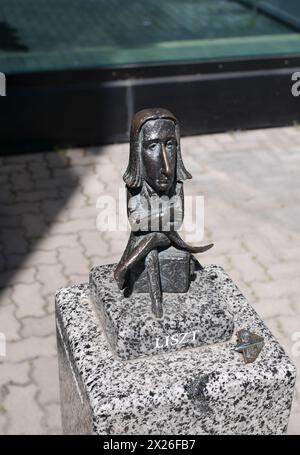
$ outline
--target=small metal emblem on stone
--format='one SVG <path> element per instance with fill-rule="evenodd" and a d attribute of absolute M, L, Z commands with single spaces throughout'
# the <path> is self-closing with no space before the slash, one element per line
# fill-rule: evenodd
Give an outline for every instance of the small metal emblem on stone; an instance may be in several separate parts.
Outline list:
<path fill-rule="evenodd" d="M 234 350 L 243 354 L 244 359 L 245 363 L 250 363 L 255 361 L 262 349 L 264 345 L 264 341 L 262 337 L 256 334 L 245 329 L 241 329 L 237 334 L 238 342 Z"/>

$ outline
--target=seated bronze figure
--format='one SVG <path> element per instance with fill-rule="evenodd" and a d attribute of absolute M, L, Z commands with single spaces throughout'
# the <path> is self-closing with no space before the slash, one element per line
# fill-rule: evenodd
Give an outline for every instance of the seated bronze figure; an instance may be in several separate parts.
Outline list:
<path fill-rule="evenodd" d="M 169 256 L 176 261 L 177 252 L 187 252 L 190 259 L 190 253 L 201 253 L 211 248 L 212 244 L 201 246 L 191 246 L 186 244 L 179 235 L 177 231 L 182 224 L 184 213 L 184 205 L 183 184 L 184 180 L 192 178 L 191 174 L 186 170 L 181 157 L 179 124 L 174 115 L 166 109 L 158 108 L 141 110 L 134 116 L 131 129 L 129 164 L 123 177 L 127 190 L 127 213 L 132 231 L 126 248 L 121 259 L 113 273 L 120 289 L 133 287 L 134 283 L 138 281 L 139 275 L 137 266 L 142 264 L 142 270 L 146 273 L 148 290 L 152 303 L 152 310 L 156 317 L 162 317 L 163 313 L 162 300 L 162 291 L 183 292 L 176 285 L 176 281 L 190 282 L 190 268 L 185 268 L 184 275 L 173 276 L 173 280 L 166 282 L 160 268 L 160 255 L 166 251 L 170 252 Z M 145 292 L 143 287 L 135 286 L 134 292 Z"/>

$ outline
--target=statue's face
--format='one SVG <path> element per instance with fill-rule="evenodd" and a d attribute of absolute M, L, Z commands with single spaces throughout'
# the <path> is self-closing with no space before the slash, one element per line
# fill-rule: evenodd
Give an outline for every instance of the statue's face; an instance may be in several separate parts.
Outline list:
<path fill-rule="evenodd" d="M 159 119 L 155 120 L 150 120 L 146 122 L 141 131 L 142 149 L 143 177 L 150 186 L 158 193 L 167 193 L 173 185 L 176 171 L 177 147 L 175 129 L 175 125 L 172 120 L 164 119 Z"/>

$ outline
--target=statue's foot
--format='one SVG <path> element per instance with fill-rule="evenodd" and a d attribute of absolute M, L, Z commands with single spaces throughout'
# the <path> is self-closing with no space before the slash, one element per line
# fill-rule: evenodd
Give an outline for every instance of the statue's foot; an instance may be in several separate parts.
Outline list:
<path fill-rule="evenodd" d="M 210 244 L 202 246 L 191 246 L 184 242 L 183 240 L 176 231 L 170 231 L 167 235 L 171 241 L 174 245 L 174 246 L 187 251 L 191 253 L 202 253 L 208 250 L 214 246 L 214 244 Z"/>
<path fill-rule="evenodd" d="M 124 268 L 120 267 L 119 268 L 117 267 L 113 273 L 114 279 L 115 279 L 120 290 L 122 290 L 124 287 L 125 283 L 125 279 L 126 271 Z"/>

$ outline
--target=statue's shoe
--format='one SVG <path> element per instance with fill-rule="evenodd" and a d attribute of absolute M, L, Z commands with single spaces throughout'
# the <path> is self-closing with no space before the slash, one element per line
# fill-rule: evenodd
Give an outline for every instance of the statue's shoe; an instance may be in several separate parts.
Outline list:
<path fill-rule="evenodd" d="M 117 266 L 113 273 L 114 279 L 115 279 L 120 290 L 122 290 L 124 287 L 125 283 L 126 269 Z"/>
<path fill-rule="evenodd" d="M 176 231 L 171 231 L 167 233 L 166 234 L 171 241 L 172 244 L 180 249 L 181 249 L 185 250 L 191 253 L 202 253 L 208 250 L 213 247 L 213 244 L 210 244 L 202 246 L 196 246 L 194 247 L 189 245 L 183 241 L 183 240 Z"/>

